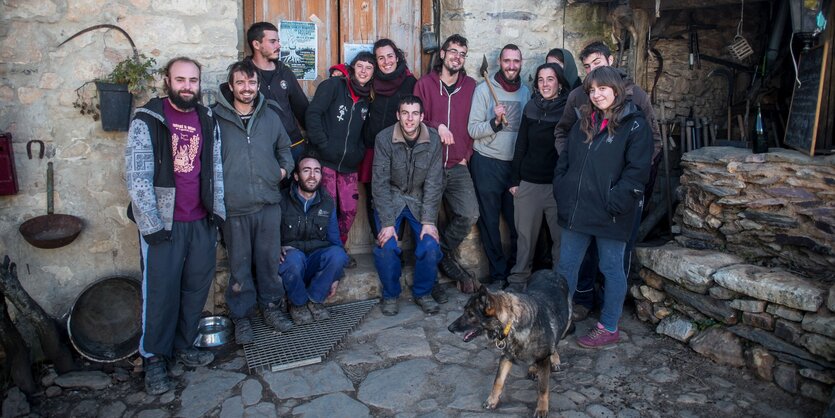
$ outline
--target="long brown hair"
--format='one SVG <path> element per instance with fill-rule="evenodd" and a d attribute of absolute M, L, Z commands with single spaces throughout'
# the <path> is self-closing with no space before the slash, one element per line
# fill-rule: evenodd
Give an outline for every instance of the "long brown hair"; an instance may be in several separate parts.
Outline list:
<path fill-rule="evenodd" d="M 615 131 L 618 126 L 618 121 L 624 110 L 626 99 L 626 83 L 620 72 L 613 67 L 603 66 L 595 69 L 589 73 L 583 82 L 583 88 L 587 95 L 593 84 L 599 87 L 604 86 L 612 88 L 615 95 L 615 99 L 612 105 L 605 111 L 596 108 L 591 102 L 581 107 L 581 130 L 586 136 L 584 143 L 589 143 L 597 132 L 595 120 L 599 121 L 602 118 L 608 119 L 607 128 L 609 135 L 614 135 Z"/>

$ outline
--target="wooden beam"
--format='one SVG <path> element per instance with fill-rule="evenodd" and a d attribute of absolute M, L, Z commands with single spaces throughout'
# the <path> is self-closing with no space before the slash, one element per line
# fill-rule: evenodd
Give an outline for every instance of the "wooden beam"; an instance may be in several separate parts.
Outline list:
<path fill-rule="evenodd" d="M 743 0 L 660 0 L 660 11 L 712 8 L 730 5 L 740 5 Z M 635 9 L 642 9 L 650 11 L 654 16 L 656 4 L 656 0 L 631 0 L 630 5 Z M 746 0 L 747 4 L 763 2 L 767 2 L 770 0 Z"/>

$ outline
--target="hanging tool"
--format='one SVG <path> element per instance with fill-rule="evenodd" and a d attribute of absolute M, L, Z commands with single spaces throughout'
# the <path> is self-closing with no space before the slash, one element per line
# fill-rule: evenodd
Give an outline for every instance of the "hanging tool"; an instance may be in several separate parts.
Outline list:
<path fill-rule="evenodd" d="M 715 68 L 706 76 L 709 78 L 716 76 L 721 76 L 726 79 L 728 88 L 726 112 L 727 112 L 727 139 L 732 140 L 732 108 L 734 92 L 734 77 L 730 70 L 723 68 Z"/>
<path fill-rule="evenodd" d="M 661 113 L 660 116 L 662 139 L 662 149 L 664 166 L 665 180 L 665 200 L 667 211 L 667 218 L 671 233 L 672 234 L 673 219 L 672 196 L 672 191 L 670 175 L 670 166 L 667 134 L 665 114 L 665 104 L 662 102 L 660 109 Z"/>
<path fill-rule="evenodd" d="M 480 73 L 484 79 L 490 91 L 496 105 L 500 104 L 493 86 L 491 81 L 489 79 L 488 66 L 488 62 L 485 55 L 483 55 L 483 61 L 480 69 Z M 501 119 L 499 122 L 504 125 L 508 125 L 505 115 L 502 115 Z"/>

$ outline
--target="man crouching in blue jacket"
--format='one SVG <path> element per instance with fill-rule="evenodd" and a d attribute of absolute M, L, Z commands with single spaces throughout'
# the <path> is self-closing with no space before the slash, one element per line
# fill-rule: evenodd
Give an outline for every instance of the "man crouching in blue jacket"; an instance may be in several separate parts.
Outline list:
<path fill-rule="evenodd" d="M 340 238 L 334 200 L 325 190 L 320 188 L 322 177 L 322 166 L 317 158 L 309 154 L 302 156 L 293 175 L 294 180 L 290 187 L 283 192 L 281 236 L 282 240 L 280 272 L 290 303 L 290 313 L 294 323 L 300 325 L 328 319 L 330 315 L 322 303 L 335 291 L 348 259 Z"/>
<path fill-rule="evenodd" d="M 256 69 L 250 60 L 233 63 L 229 70 L 228 82 L 221 85 L 217 104 L 213 107 L 220 130 L 227 216 L 223 230 L 231 273 L 226 293 L 226 301 L 235 325 L 235 337 L 238 344 L 250 344 L 254 337 L 250 319 L 259 304 L 266 324 L 281 332 L 288 331 L 293 325 L 291 320 L 284 315 L 286 311 L 285 292 L 278 270 L 281 252 L 280 224 L 281 220 L 281 194 L 278 183 L 294 169 L 289 137 L 278 115 L 271 107 L 277 106 L 260 94 Z"/>

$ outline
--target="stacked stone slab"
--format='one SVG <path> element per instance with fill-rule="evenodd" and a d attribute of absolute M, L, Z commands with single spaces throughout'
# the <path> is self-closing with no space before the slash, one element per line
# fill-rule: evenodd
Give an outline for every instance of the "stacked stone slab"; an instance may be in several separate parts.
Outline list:
<path fill-rule="evenodd" d="M 783 269 L 769 268 L 748 264 L 739 256 L 720 251 L 685 248 L 673 241 L 661 247 L 636 249 L 642 268 L 639 273 L 641 280 L 630 288 L 639 319 L 657 324 L 656 332 L 688 344 L 695 351 L 717 362 L 739 367 L 747 366 L 761 379 L 772 381 L 786 391 L 828 403 L 835 376 L 835 285 L 799 276 Z"/>
<path fill-rule="evenodd" d="M 835 240 L 835 156 L 822 156 L 810 157 L 797 151 L 776 148 L 765 154 L 752 154 L 750 150 L 727 147 L 706 147 L 685 154 L 682 158 L 683 175 L 678 193 L 682 203 L 677 210 L 676 223 L 680 226 L 681 234 L 675 238 L 681 245 L 692 248 L 723 250 L 737 255 L 756 264 L 785 267 L 813 277 L 831 280 L 835 278 L 835 252 L 832 247 Z"/>

